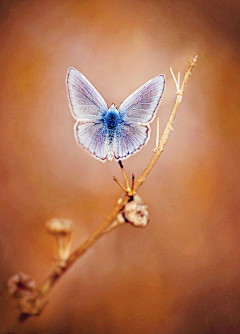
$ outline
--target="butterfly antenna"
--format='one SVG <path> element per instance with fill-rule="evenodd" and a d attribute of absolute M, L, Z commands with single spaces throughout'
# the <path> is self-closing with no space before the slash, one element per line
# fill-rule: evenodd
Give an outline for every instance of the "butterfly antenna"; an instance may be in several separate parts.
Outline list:
<path fill-rule="evenodd" d="M 122 103 L 122 102 L 118 104 L 116 106 L 117 109 Z"/>

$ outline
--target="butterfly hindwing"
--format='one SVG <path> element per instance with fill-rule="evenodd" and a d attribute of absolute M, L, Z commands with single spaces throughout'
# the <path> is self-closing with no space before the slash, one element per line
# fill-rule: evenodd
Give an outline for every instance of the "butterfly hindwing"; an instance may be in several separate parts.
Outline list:
<path fill-rule="evenodd" d="M 75 130 L 77 139 L 78 142 L 82 144 L 83 147 L 96 157 L 102 160 L 106 160 L 107 156 L 107 130 L 105 126 L 98 122 L 99 123 L 82 123 L 78 122 L 75 126 Z"/>
<path fill-rule="evenodd" d="M 115 157 L 118 161 L 118 159 L 123 159 L 137 151 L 144 145 L 145 145 L 148 138 L 149 127 L 146 125 L 140 125 L 128 124 L 124 123 L 116 132 L 115 153 Z"/>

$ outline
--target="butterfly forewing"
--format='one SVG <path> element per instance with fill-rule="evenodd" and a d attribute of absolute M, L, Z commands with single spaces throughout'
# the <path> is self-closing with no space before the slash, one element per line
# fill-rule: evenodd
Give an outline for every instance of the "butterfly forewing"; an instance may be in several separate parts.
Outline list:
<path fill-rule="evenodd" d="M 74 68 L 69 68 L 67 76 L 67 82 L 68 92 L 71 108 L 73 115 L 77 118 L 82 122 L 96 121 L 102 114 L 106 112 L 108 108 L 106 103 L 102 97 L 89 81 L 78 71 Z"/>
<path fill-rule="evenodd" d="M 159 104 L 164 89 L 165 83 L 165 79 L 164 75 L 159 75 L 149 81 L 138 89 L 133 93 L 121 104 L 119 108 L 119 112 L 123 117 L 126 122 L 130 122 L 141 124 L 150 122 L 153 118 Z"/>

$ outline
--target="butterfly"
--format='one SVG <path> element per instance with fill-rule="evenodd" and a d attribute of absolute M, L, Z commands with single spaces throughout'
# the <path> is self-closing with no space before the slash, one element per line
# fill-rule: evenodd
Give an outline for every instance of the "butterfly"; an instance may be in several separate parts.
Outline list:
<path fill-rule="evenodd" d="M 77 121 L 74 127 L 75 136 L 78 143 L 86 149 L 97 159 L 103 161 L 116 159 L 117 160 L 125 159 L 137 151 L 147 143 L 150 135 L 150 130 L 149 123 L 152 122 L 161 99 L 165 85 L 165 75 L 159 75 L 147 82 L 128 97 L 123 102 L 118 109 L 113 103 L 109 108 L 101 95 L 87 79 L 84 75 L 74 68 L 69 68 L 66 79 L 68 95 L 70 106 L 73 116 Z"/>

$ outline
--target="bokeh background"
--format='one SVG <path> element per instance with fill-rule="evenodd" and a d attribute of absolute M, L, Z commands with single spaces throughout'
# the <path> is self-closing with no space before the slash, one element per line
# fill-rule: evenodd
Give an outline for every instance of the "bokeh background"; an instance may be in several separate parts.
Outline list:
<path fill-rule="evenodd" d="M 104 334 L 108 333 L 167 334 L 225 334 L 240 333 L 240 238 L 239 205 L 240 195 L 239 172 L 240 152 L 239 71 L 240 3 L 236 1 L 211 0 L 205 1 L 101 0 L 79 1 L 45 0 L 37 1 L 1 0 L 0 5 L 0 125 L 1 193 L 0 216 L 1 266 L 0 333 L 61 333 Z M 73 133 L 74 121 L 69 110 L 65 84 L 67 69 L 72 66 L 78 69 L 89 79 L 108 102 L 118 104 L 149 79 L 161 73 L 166 75 L 167 87 L 158 113 L 162 132 L 175 100 L 175 88 L 168 68 L 184 75 L 188 65 L 188 57 L 198 54 L 199 60 L 186 86 L 186 90 L 164 152 L 139 192 L 150 213 L 150 224 L 144 229 L 137 229 L 127 225 L 115 230 L 98 241 L 62 278 L 49 296 L 49 303 L 40 316 L 31 318 L 20 325 L 17 320 L 18 312 L 13 299 L 8 296 L 5 285 L 7 278 L 20 270 L 34 277 L 39 285 L 52 270 L 56 253 L 55 240 L 45 232 L 45 221 L 55 216 L 70 217 L 75 221 L 74 249 L 96 229 L 111 210 L 122 192 L 111 176 L 123 177 L 116 162 L 101 163 L 76 144 Z M 156 125 L 154 121 L 150 142 L 138 153 L 124 162 L 129 177 L 133 171 L 138 178 L 152 156 L 151 150 L 155 145 Z"/>

